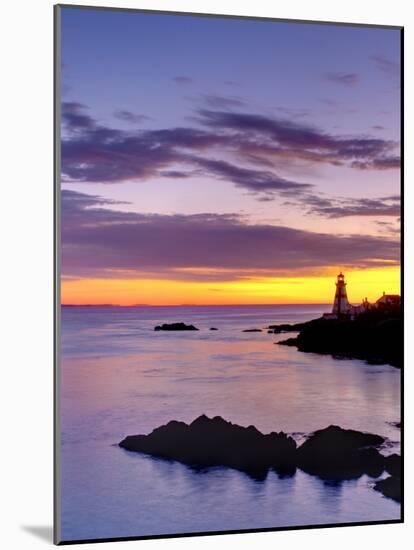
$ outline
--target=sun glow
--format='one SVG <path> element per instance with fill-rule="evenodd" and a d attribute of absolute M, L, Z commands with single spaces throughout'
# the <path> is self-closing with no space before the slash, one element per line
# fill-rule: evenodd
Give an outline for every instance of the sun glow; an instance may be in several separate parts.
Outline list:
<path fill-rule="evenodd" d="M 333 268 L 328 275 L 308 277 L 251 278 L 242 280 L 222 282 L 154 279 L 118 279 L 114 278 L 98 279 L 87 278 L 62 281 L 62 304 L 112 304 L 126 306 L 138 304 L 155 305 L 180 305 L 184 304 L 205 305 L 267 304 L 330 303 L 333 299 L 335 288 L 335 274 L 340 269 Z M 351 303 L 359 303 L 366 297 L 373 302 L 384 292 L 400 294 L 400 269 L 396 266 L 382 269 L 348 270 L 343 267 L 348 285 L 348 296 Z"/>

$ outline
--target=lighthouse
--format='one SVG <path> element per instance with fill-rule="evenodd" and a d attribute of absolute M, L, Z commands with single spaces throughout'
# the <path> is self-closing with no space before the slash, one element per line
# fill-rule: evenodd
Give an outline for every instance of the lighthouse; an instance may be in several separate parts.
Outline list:
<path fill-rule="evenodd" d="M 341 271 L 337 277 L 335 297 L 334 300 L 332 314 L 338 317 L 345 314 L 349 313 L 350 307 L 347 296 L 345 278 Z"/>

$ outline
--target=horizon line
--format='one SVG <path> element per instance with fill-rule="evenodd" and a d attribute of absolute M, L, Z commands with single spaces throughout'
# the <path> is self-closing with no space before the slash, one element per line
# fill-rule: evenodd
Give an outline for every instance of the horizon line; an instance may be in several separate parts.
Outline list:
<path fill-rule="evenodd" d="M 230 307 L 240 307 L 244 306 L 248 307 L 253 306 L 282 306 L 305 305 L 329 305 L 331 302 L 317 302 L 313 303 L 305 302 L 296 302 L 292 303 L 253 303 L 245 304 L 247 303 L 235 304 L 190 304 L 139 304 L 113 304 L 109 303 L 97 304 L 74 304 L 60 303 L 61 307 L 121 307 L 125 308 L 150 307 Z"/>

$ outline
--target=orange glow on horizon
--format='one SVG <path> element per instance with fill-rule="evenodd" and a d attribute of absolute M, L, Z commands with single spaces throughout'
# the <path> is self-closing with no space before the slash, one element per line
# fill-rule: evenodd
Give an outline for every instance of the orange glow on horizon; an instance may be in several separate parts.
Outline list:
<path fill-rule="evenodd" d="M 308 277 L 288 277 L 251 279 L 238 281 L 212 282 L 187 281 L 156 279 L 95 279 L 89 278 L 74 280 L 63 280 L 61 291 L 63 304 L 72 305 L 96 305 L 107 304 L 127 306 L 134 305 L 209 305 L 280 304 L 332 303 L 335 290 L 335 277 L 331 275 Z M 345 271 L 349 301 L 358 305 L 366 296 L 370 302 L 376 301 L 383 293 L 400 294 L 400 269 L 395 267 L 376 269 L 354 270 Z"/>

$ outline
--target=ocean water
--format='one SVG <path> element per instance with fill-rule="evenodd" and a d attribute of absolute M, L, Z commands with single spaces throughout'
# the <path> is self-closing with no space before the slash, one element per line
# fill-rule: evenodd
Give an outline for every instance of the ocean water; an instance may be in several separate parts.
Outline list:
<path fill-rule="evenodd" d="M 265 481 L 257 481 L 240 472 L 225 467 L 196 472 L 183 465 L 123 450 L 116 445 L 127 435 L 145 433 L 173 419 L 189 422 L 201 414 L 216 415 L 245 426 L 252 424 L 264 432 L 285 430 L 301 442 L 308 433 L 332 424 L 380 434 L 388 438 L 383 453 L 399 452 L 400 432 L 392 424 L 400 419 L 400 371 L 392 367 L 299 352 L 294 348 L 274 344 L 287 336 L 262 333 L 243 333 L 242 329 L 263 328 L 272 323 L 305 321 L 319 316 L 328 306 L 289 306 L 140 307 L 130 308 L 104 307 L 62 307 L 61 410 L 61 534 L 63 540 L 71 540 L 152 535 L 399 519 L 401 506 L 372 489 L 375 480 L 366 476 L 351 481 L 328 483 L 298 470 L 294 476 L 282 478 L 271 471 Z M 156 324 L 178 321 L 194 324 L 200 332 L 153 332 Z"/>

